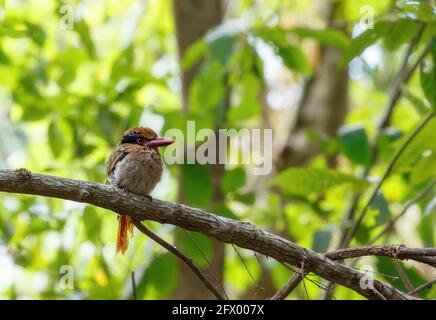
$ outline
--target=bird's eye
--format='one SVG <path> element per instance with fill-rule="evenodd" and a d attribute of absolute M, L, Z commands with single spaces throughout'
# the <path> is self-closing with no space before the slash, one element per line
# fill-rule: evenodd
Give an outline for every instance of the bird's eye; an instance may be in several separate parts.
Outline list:
<path fill-rule="evenodd" d="M 136 140 L 137 144 L 142 145 L 144 143 L 144 139 L 143 138 L 139 138 Z"/>

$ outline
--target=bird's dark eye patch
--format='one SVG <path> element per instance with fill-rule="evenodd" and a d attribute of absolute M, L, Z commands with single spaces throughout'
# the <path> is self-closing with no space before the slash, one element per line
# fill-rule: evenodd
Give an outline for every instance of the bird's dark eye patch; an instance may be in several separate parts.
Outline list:
<path fill-rule="evenodd" d="M 129 133 L 123 136 L 121 143 L 136 143 L 136 142 L 139 137 L 138 138 L 138 133 L 132 132 Z"/>

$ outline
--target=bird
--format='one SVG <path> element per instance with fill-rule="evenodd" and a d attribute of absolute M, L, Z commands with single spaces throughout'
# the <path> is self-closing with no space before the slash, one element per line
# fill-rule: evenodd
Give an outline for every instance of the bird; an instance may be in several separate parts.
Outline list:
<path fill-rule="evenodd" d="M 111 152 L 107 159 L 105 167 L 106 171 L 107 183 L 126 191 L 138 195 L 150 197 L 149 194 L 161 179 L 163 170 L 163 162 L 158 148 L 172 144 L 174 140 L 158 136 L 156 132 L 150 128 L 144 127 L 135 127 L 129 129 L 123 134 L 114 151 Z M 132 234 L 133 230 L 133 224 L 130 216 L 124 214 L 118 216 L 118 227 L 116 251 L 124 254 L 128 247 L 128 234 Z"/>

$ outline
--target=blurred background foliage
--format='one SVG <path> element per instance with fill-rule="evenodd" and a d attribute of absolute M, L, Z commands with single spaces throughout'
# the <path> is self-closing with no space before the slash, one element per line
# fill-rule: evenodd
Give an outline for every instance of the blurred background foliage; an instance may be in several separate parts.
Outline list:
<path fill-rule="evenodd" d="M 252 166 L 167 165 L 162 181 L 152 195 L 161 199 L 182 201 L 236 219 L 249 221 L 304 246 L 322 252 L 335 248 L 397 150 L 426 114 L 436 107 L 436 11 L 434 1 L 347 0 L 329 1 L 285 0 L 257 1 L 139 0 L 109 1 L 1 0 L 0 9 L 0 168 L 26 167 L 32 171 L 105 183 L 104 162 L 124 130 L 138 124 L 163 132 L 174 127 L 186 131 L 186 120 L 196 120 L 196 128 L 273 128 L 273 172 L 267 176 L 253 176 Z M 115 255 L 117 216 L 98 207 L 47 198 L 0 194 L 0 299 L 132 299 L 131 272 L 135 272 L 138 299 L 211 297 L 203 287 L 174 257 L 136 231 L 126 256 Z M 156 232 L 179 247 L 214 280 L 218 277 L 231 298 L 268 298 L 294 274 L 278 262 L 232 246 L 219 244 L 200 234 L 181 232 L 172 226 L 147 223 Z M 404 205 L 434 181 L 436 169 L 436 121 L 434 117 L 410 144 L 375 199 L 350 245 L 367 245 L 399 213 Z M 434 185 L 377 243 L 401 243 L 416 246 L 435 246 L 436 205 Z M 373 267 L 375 276 L 405 291 L 435 277 L 435 270 L 410 262 L 395 266 L 390 259 L 368 258 L 357 261 L 358 268 Z M 323 298 L 326 282 L 312 275 L 290 295 L 291 299 Z M 62 266 L 71 265 L 74 271 L 74 289 L 61 289 Z M 334 291 L 334 299 L 361 299 L 359 295 L 341 286 Z M 399 96 L 388 118 L 384 118 L 400 77 Z M 417 61 L 421 61 L 407 81 L 397 75 Z M 421 292 L 422 297 L 436 297 L 436 288 Z M 209 268 L 205 257 L 212 263 L 216 276 Z M 237 155 L 240 150 L 227 150 Z"/>

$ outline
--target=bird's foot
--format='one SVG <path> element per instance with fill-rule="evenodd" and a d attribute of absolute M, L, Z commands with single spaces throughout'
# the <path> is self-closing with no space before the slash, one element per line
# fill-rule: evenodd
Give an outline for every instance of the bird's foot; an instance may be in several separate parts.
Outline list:
<path fill-rule="evenodd" d="M 148 195 L 145 195 L 145 198 L 150 202 L 154 201 L 153 200 L 152 196 Z"/>

